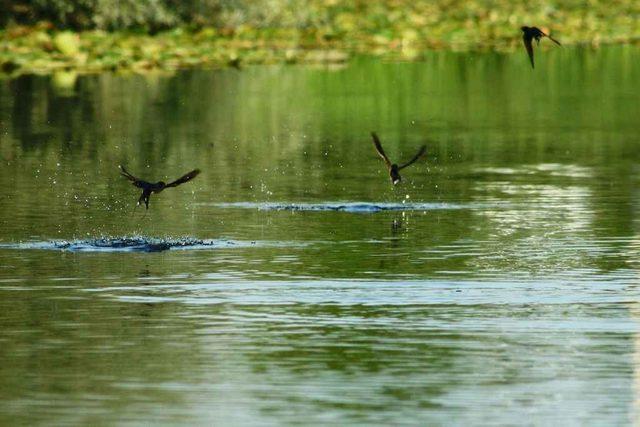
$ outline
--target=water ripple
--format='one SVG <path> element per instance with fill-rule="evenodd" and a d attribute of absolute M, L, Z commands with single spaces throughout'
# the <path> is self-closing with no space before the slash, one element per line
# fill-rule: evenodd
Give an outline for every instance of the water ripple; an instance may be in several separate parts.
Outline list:
<path fill-rule="evenodd" d="M 224 208 L 253 209 L 269 211 L 334 211 L 354 213 L 373 213 L 383 211 L 418 211 L 441 210 L 476 209 L 486 206 L 478 203 L 456 203 L 440 202 L 418 203 L 380 203 L 358 202 L 339 202 L 305 203 L 253 202 L 235 202 L 233 203 L 215 203 L 213 206 Z"/>
<path fill-rule="evenodd" d="M 285 242 L 247 241 L 241 241 L 221 239 L 206 239 L 184 238 L 179 239 L 140 237 L 110 237 L 82 240 L 74 240 L 70 241 L 62 240 L 21 242 L 17 243 L 6 243 L 0 244 L 0 248 L 15 249 L 61 250 L 75 252 L 158 252 L 170 250 L 200 250 L 207 249 L 238 248 L 272 246 L 290 246 Z"/>
<path fill-rule="evenodd" d="M 640 295 L 640 289 L 635 285 L 636 277 L 633 271 L 616 272 L 606 276 L 573 270 L 567 278 L 555 277 L 537 279 L 495 280 L 491 282 L 472 280 L 359 280 L 334 279 L 312 280 L 223 280 L 219 282 L 203 279 L 188 282 L 178 281 L 149 282 L 142 286 L 138 283 L 127 280 L 99 283 L 99 286 L 84 288 L 82 292 L 100 294 L 107 298 L 124 302 L 141 303 L 174 302 L 189 305 L 222 305 L 239 307 L 262 306 L 274 311 L 277 307 L 310 305 L 315 307 L 326 305 L 360 307 L 392 307 L 479 306 L 487 307 L 510 306 L 544 306 L 576 304 L 581 305 L 607 304 L 622 305 L 635 303 Z"/>

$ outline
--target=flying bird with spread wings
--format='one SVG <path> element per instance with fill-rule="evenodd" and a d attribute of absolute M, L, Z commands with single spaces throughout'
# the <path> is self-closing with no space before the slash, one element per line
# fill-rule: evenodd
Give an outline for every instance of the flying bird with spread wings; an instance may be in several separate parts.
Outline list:
<path fill-rule="evenodd" d="M 201 172 L 198 168 L 186 174 L 174 181 L 169 183 L 168 184 L 162 181 L 151 183 L 138 178 L 129 173 L 122 165 L 119 165 L 121 175 L 128 179 L 135 186 L 142 189 L 142 193 L 139 198 L 136 207 L 143 201 L 147 210 L 149 206 L 149 198 L 152 193 L 159 193 L 165 189 L 165 188 L 176 187 L 193 179 Z"/>
<path fill-rule="evenodd" d="M 561 46 L 560 42 L 536 27 L 521 26 L 521 30 L 523 31 L 523 42 L 531 62 L 532 68 L 535 68 L 534 61 L 534 54 L 532 41 L 535 39 L 538 45 L 539 45 L 541 38 L 546 37 L 548 38 L 558 45 Z"/>
<path fill-rule="evenodd" d="M 390 179 L 394 185 L 398 184 L 401 180 L 401 177 L 399 173 L 400 170 L 405 168 L 412 164 L 418 160 L 424 155 L 426 151 L 426 145 L 421 146 L 419 150 L 415 156 L 405 164 L 399 165 L 391 162 L 385 153 L 383 149 L 380 141 L 376 133 L 372 132 L 371 134 L 374 146 L 377 152 L 383 160 L 389 172 Z"/>

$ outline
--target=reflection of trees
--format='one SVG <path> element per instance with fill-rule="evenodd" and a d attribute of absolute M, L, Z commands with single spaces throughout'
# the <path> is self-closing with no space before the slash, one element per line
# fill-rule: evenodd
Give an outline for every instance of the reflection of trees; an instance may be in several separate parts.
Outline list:
<path fill-rule="evenodd" d="M 456 348 L 464 336 L 456 332 L 446 332 L 434 326 L 441 320 L 442 313 L 436 308 L 417 305 L 399 310 L 397 306 L 325 304 L 321 305 L 295 304 L 269 308 L 269 322 L 254 321 L 261 324 L 245 330 L 245 344 L 240 352 L 254 370 L 270 382 L 290 381 L 295 378 L 294 384 L 305 384 L 306 393 L 297 393 L 294 387 L 289 394 L 286 387 L 278 390 L 279 406 L 284 402 L 345 410 L 357 409 L 357 405 L 370 405 L 371 410 L 384 410 L 403 402 L 412 405 L 435 405 L 432 400 L 460 383 L 466 369 L 458 359 Z M 338 402 L 337 395 L 315 388 L 316 384 L 323 385 L 333 380 L 343 384 L 350 377 L 369 385 L 363 388 L 354 384 L 353 393 L 343 396 Z M 365 391 L 370 395 L 364 400 L 358 394 Z M 247 312 L 255 310 L 250 307 L 246 307 Z M 399 377 L 406 380 L 399 384 Z"/>
<path fill-rule="evenodd" d="M 99 291 L 102 286 L 113 285 L 113 278 L 105 282 L 104 277 L 118 270 L 119 259 L 71 263 L 59 254 L 46 254 L 13 262 L 15 277 L 23 278 L 29 288 L 28 295 L 18 298 L 5 291 L 2 303 L 2 329 L 12 333 L 3 339 L 0 373 L 2 377 L 3 415 L 10 413 L 14 399 L 20 408 L 38 409 L 15 413 L 15 419 L 50 419 L 53 414 L 68 422 L 74 419 L 88 421 L 105 414 L 135 414 L 136 409 L 153 402 L 179 406 L 185 403 L 182 395 L 162 387 L 167 383 L 197 383 L 200 379 L 192 375 L 193 366 L 198 363 L 198 342 L 168 342 L 167 337 L 189 337 L 193 327 L 175 314 L 180 312 L 175 303 L 119 303 L 103 296 Z M 121 286 L 131 286 L 139 294 L 144 294 L 145 285 L 123 273 Z M 169 274 L 161 269 L 154 274 Z M 59 279 L 74 275 L 76 279 Z"/>
<path fill-rule="evenodd" d="M 409 230 L 397 234 L 393 250 L 388 243 L 337 247 L 323 253 L 326 271 L 347 275 L 352 263 L 364 267 L 380 265 L 367 251 L 377 252 L 392 273 L 423 273 L 468 267 L 470 272 L 484 261 L 472 248 L 465 252 L 465 239 L 494 243 L 496 254 L 509 249 L 516 258 L 534 236 L 542 249 L 549 239 L 591 232 L 597 236 L 628 235 L 633 216 L 633 138 L 639 106 L 627 95 L 634 92 L 640 73 L 632 49 L 609 48 L 587 57 L 572 49 L 556 57 L 545 73 L 521 75 L 520 58 L 495 54 L 479 55 L 432 53 L 423 63 L 391 64 L 362 60 L 337 71 L 304 67 L 257 67 L 244 70 L 194 71 L 144 76 L 106 74 L 80 77 L 62 97 L 46 77 L 24 77 L 0 85 L 0 154 L 14 160 L 0 171 L 0 178 L 9 183 L 0 192 L 11 203 L 0 205 L 0 219 L 23 218 L 13 231 L 17 235 L 55 235 L 60 226 L 66 237 L 75 233 L 120 233 L 135 230 L 150 233 L 222 233 L 252 239 L 259 228 L 261 238 L 281 239 L 286 233 L 302 240 L 388 240 L 390 215 L 361 216 L 334 214 L 224 212 L 194 204 L 238 200 L 326 201 L 331 200 L 400 201 L 408 194 L 411 201 L 496 202 L 530 203 L 529 211 L 473 209 L 409 214 L 413 221 Z M 164 221 L 144 222 L 128 215 L 136 197 L 115 172 L 117 163 L 126 162 L 135 173 L 157 179 L 183 173 L 186 165 L 204 170 L 190 189 L 173 194 L 153 208 Z M 390 156 L 400 158 L 426 139 L 429 151 L 426 162 L 407 172 L 405 186 L 391 190 L 367 136 L 372 129 L 384 136 Z M 588 262 L 601 268 L 616 268 L 613 262 L 605 257 Z M 521 232 L 500 236 L 510 220 L 517 222 Z M 556 197 L 571 203 L 565 208 L 544 205 Z M 507 269 L 512 263 L 505 257 L 487 264 Z M 560 170 L 535 170 L 536 165 L 559 165 Z M 178 205 L 199 212 L 186 219 Z M 314 249 L 304 249 L 300 256 L 318 257 Z M 560 251 L 555 265 L 561 265 L 568 253 Z M 576 215 L 586 221 L 577 230 Z M 527 185 L 537 186 L 538 192 L 527 192 Z M 34 199 L 33 188 L 44 189 Z M 595 65 L 602 73 L 588 72 Z"/>

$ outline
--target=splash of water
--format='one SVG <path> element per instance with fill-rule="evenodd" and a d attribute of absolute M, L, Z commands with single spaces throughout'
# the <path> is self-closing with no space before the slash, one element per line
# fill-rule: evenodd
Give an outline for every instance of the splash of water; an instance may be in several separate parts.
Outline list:
<path fill-rule="evenodd" d="M 249 202 L 219 203 L 214 204 L 215 207 L 226 208 L 253 209 L 269 211 L 332 211 L 356 213 L 372 213 L 384 211 L 421 211 L 463 209 L 476 208 L 479 206 L 468 204 L 461 204 L 440 202 L 436 203 L 411 203 L 406 201 L 402 203 L 378 203 L 356 202 L 336 202 L 314 203 L 272 203 L 268 202 L 260 203 Z"/>
<path fill-rule="evenodd" d="M 240 241 L 221 239 L 210 239 L 182 238 L 178 239 L 166 238 L 155 238 L 140 236 L 127 236 L 123 237 L 103 237 L 91 239 L 69 241 L 65 240 L 39 241 L 0 244 L 0 248 L 11 249 L 25 249 L 58 250 L 76 252 L 160 252 L 170 250 L 189 250 L 220 249 L 232 247 L 239 248 L 257 246 L 277 246 L 288 245 L 284 242 Z"/>

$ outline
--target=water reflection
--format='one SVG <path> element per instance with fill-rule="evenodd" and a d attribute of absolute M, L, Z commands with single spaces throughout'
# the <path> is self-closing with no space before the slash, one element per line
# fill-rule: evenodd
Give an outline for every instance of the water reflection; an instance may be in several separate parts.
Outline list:
<path fill-rule="evenodd" d="M 495 54 L 432 53 L 423 63 L 392 64 L 364 58 L 338 70 L 303 67 L 251 67 L 238 71 L 191 71 L 165 75 L 28 76 L 0 83 L 0 301 L 0 424 L 85 423 L 295 424 L 303 420 L 317 424 L 371 424 L 520 423 L 524 412 L 532 424 L 585 423 L 620 424 L 636 417 L 637 268 L 637 136 L 639 61 L 636 47 L 615 47 L 591 53 L 566 48 L 539 72 L 521 75 L 521 58 Z M 131 215 L 130 186 L 117 173 L 120 162 L 159 178 L 179 176 L 187 165 L 204 171 L 189 189 L 160 197 L 144 218 Z M 392 187 L 368 137 L 373 129 L 385 135 L 385 148 L 392 159 L 411 156 L 415 147 L 427 142 L 426 162 L 414 166 L 401 187 Z"/>

